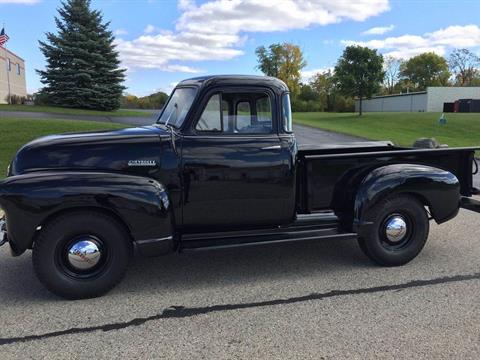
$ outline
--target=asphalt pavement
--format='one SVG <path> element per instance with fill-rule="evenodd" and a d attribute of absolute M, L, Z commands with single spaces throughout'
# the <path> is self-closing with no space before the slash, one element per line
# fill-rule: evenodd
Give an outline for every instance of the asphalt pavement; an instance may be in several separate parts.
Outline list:
<path fill-rule="evenodd" d="M 402 267 L 385 268 L 374 265 L 361 253 L 355 241 L 325 241 L 165 256 L 157 258 L 134 258 L 124 281 L 110 293 L 102 298 L 78 301 L 66 301 L 47 292 L 35 278 L 29 252 L 16 259 L 9 256 L 8 245 L 0 248 L 0 359 L 21 358 L 135 358 L 250 359 L 309 358 L 313 359 L 364 358 L 401 359 L 421 358 L 444 359 L 480 359 L 480 215 L 462 210 L 454 220 L 442 225 L 432 224 L 429 240 L 424 250 L 414 261 Z M 350 141 L 350 137 L 297 126 L 295 130 L 302 143 Z"/>

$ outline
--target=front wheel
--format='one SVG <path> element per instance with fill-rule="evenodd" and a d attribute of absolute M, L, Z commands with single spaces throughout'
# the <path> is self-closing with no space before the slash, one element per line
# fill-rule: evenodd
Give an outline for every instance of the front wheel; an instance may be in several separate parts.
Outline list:
<path fill-rule="evenodd" d="M 76 211 L 59 216 L 44 226 L 34 244 L 32 256 L 35 271 L 39 279 L 51 292 L 68 299 L 77 299 L 97 297 L 104 294 L 114 287 L 124 276 L 130 255 L 130 242 L 124 228 L 114 219 L 102 213 L 80 211 Z"/>
<path fill-rule="evenodd" d="M 362 250 L 370 259 L 379 264 L 385 266 L 398 266 L 406 264 L 415 258 L 423 248 L 427 240 L 429 231 L 429 220 L 424 206 L 414 196 L 404 194 L 386 198 L 373 206 L 364 215 L 364 220 L 372 224 L 359 233 L 359 244 Z"/>

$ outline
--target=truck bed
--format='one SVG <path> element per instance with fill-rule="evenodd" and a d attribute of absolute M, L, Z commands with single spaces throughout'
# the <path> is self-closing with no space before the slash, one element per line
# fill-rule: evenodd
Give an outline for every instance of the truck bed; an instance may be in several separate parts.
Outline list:
<path fill-rule="evenodd" d="M 342 199 L 338 192 L 356 191 L 347 185 L 352 183 L 352 178 L 364 179 L 362 174 L 366 174 L 375 168 L 392 164 L 417 164 L 429 166 L 452 172 L 459 179 L 461 186 L 461 195 L 470 197 L 474 191 L 473 186 L 472 173 L 475 150 L 480 149 L 475 147 L 455 148 L 423 149 L 398 147 L 387 141 L 377 142 L 359 142 L 339 144 L 311 145 L 299 146 L 298 156 L 297 189 L 297 206 L 301 213 L 310 213 L 334 208 L 334 203 Z"/>

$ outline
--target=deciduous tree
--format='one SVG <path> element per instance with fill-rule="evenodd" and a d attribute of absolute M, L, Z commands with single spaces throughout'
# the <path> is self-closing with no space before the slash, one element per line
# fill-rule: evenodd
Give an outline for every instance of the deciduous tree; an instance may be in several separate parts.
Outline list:
<path fill-rule="evenodd" d="M 257 68 L 262 71 L 265 75 L 279 78 L 286 83 L 290 90 L 293 98 L 299 94 L 300 89 L 301 71 L 306 65 L 302 52 L 299 46 L 289 43 L 284 43 L 282 44 L 273 44 L 268 47 L 268 49 L 263 46 L 258 47 L 255 52 L 257 56 L 258 64 Z"/>
<path fill-rule="evenodd" d="M 335 77 L 339 91 L 344 95 L 349 96 L 355 96 L 359 98 L 359 116 L 362 116 L 362 98 L 369 98 L 379 90 L 384 78 L 383 63 L 383 56 L 375 50 L 364 47 L 354 45 L 346 47 L 341 57 L 339 58 L 335 67 Z"/>
<path fill-rule="evenodd" d="M 398 83 L 400 75 L 400 68 L 401 62 L 400 60 L 390 56 L 386 56 L 384 59 L 384 72 L 385 70 L 384 86 L 387 94 L 393 94 L 395 90 L 395 85 Z"/>
<path fill-rule="evenodd" d="M 424 90 L 429 86 L 447 86 L 450 76 L 448 65 L 446 59 L 432 52 L 427 52 L 411 58 L 402 64 L 400 68 L 400 74 L 402 79 L 413 84 L 415 88 L 414 90 L 420 91 Z"/>
<path fill-rule="evenodd" d="M 451 71 L 455 75 L 457 84 L 461 86 L 472 86 L 476 79 L 480 77 L 480 57 L 475 54 L 467 49 L 455 49 L 451 54 L 449 58 L 449 63 Z"/>
<path fill-rule="evenodd" d="M 336 90 L 335 83 L 333 74 L 330 70 L 322 72 L 317 73 L 311 78 L 310 85 L 313 90 L 319 94 L 319 98 L 323 108 L 327 111 L 331 111 L 333 107 L 333 102 Z"/>

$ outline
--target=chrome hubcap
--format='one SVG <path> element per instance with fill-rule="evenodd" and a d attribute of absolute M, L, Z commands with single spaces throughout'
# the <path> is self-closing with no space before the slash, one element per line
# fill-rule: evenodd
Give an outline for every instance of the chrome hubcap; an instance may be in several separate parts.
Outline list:
<path fill-rule="evenodd" d="M 100 260 L 102 255 L 101 248 L 98 242 L 92 239 L 82 239 L 72 244 L 68 250 L 68 262 L 74 269 L 79 270 L 89 270 L 93 268 L 98 264 Z"/>
<path fill-rule="evenodd" d="M 386 220 L 385 231 L 388 241 L 395 243 L 402 241 L 405 237 L 407 233 L 407 225 L 406 221 L 401 215 L 395 215 Z"/>

